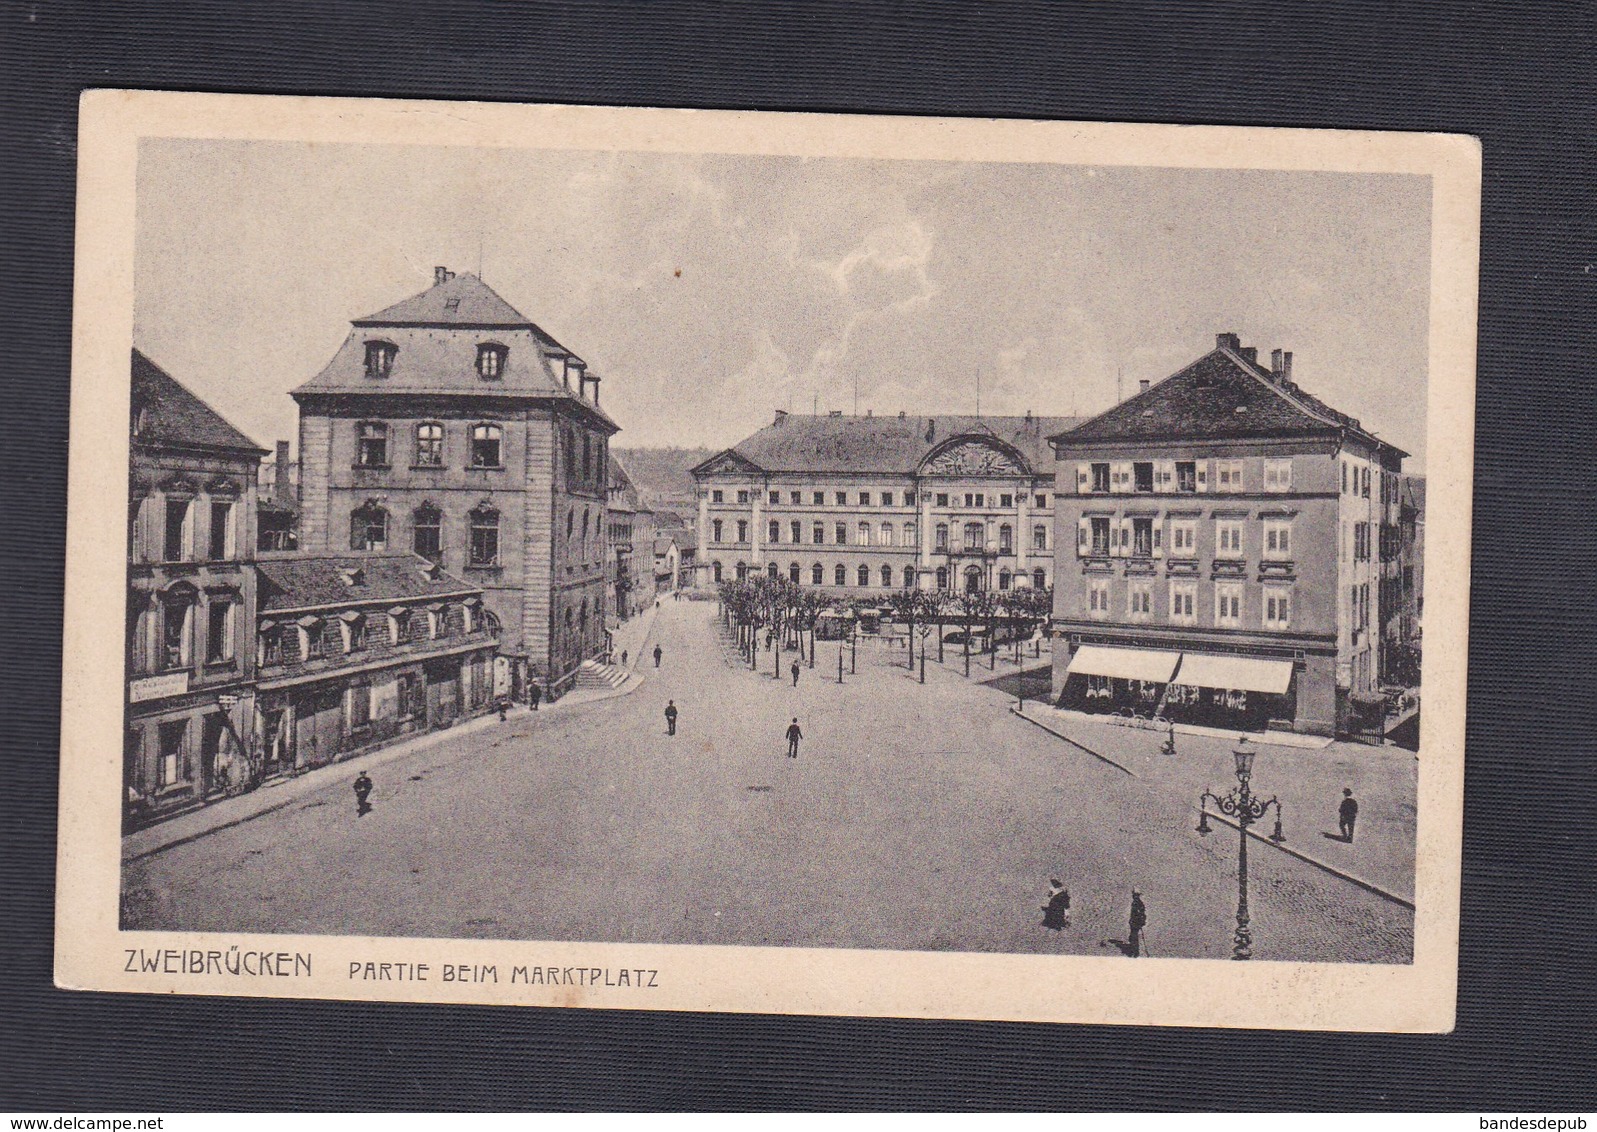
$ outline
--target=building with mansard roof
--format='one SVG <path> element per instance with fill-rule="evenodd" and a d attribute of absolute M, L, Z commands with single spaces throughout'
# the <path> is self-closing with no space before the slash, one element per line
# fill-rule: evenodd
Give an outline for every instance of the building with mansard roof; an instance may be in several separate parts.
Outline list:
<path fill-rule="evenodd" d="M 692 469 L 698 492 L 697 573 L 709 584 L 758 570 L 840 596 L 876 594 L 907 588 L 971 591 L 1050 586 L 1053 572 L 1052 533 L 1053 456 L 1045 437 L 1079 423 L 1074 418 L 1026 416 L 808 416 L 778 412 L 771 424 Z"/>
<path fill-rule="evenodd" d="M 479 278 L 439 267 L 429 290 L 354 321 L 343 344 L 321 372 L 292 392 L 299 405 L 299 547 L 309 553 L 405 551 L 421 555 L 477 589 L 500 625 L 499 652 L 509 660 L 513 694 L 520 699 L 533 679 L 551 696 L 568 688 L 584 660 L 603 655 L 611 584 L 607 572 L 606 492 L 609 439 L 619 428 L 599 406 L 600 378 L 585 361 L 507 303 Z"/>
<path fill-rule="evenodd" d="M 1057 456 L 1054 695 L 1065 708 L 1144 714 L 1238 729 L 1276 727 L 1326 734 L 1364 729 L 1390 665 L 1381 633 L 1392 577 L 1401 577 L 1399 523 L 1401 451 L 1294 383 L 1291 353 L 1275 350 L 1269 368 L 1235 334 L 1222 333 L 1211 352 L 1100 415 L 1049 437 Z"/>

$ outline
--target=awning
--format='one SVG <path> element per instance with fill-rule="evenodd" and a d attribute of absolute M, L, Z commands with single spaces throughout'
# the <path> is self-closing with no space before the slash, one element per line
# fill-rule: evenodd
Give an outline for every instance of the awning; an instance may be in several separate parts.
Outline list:
<path fill-rule="evenodd" d="M 1292 662 L 1241 656 L 1227 656 L 1193 653 L 1184 653 L 1176 682 L 1188 686 L 1252 691 L 1282 695 L 1288 690 L 1293 670 Z"/>
<path fill-rule="evenodd" d="M 1074 654 L 1067 670 L 1067 675 L 1093 675 L 1160 683 L 1169 682 L 1181 654 L 1173 651 L 1142 650 L 1083 645 Z"/>

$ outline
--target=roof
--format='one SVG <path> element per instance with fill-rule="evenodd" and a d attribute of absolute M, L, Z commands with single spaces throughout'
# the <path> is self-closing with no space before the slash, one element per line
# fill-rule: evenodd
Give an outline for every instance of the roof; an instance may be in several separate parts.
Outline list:
<path fill-rule="evenodd" d="M 607 470 L 609 490 L 607 502 L 607 508 L 612 511 L 635 512 L 639 510 L 640 498 L 638 491 L 622 465 L 613 452 L 608 452 L 607 457 Z"/>
<path fill-rule="evenodd" d="M 725 460 L 754 472 L 807 472 L 894 475 L 913 475 L 933 452 L 958 438 L 988 438 L 1017 451 L 1035 474 L 1052 474 L 1053 457 L 1045 438 L 1079 423 L 1079 418 L 1002 416 L 822 416 L 783 414 L 770 425 L 693 469 L 695 475 L 706 474 Z"/>
<path fill-rule="evenodd" d="M 1333 408 L 1289 380 L 1279 380 L 1239 347 L 1219 346 L 1191 364 L 1092 419 L 1049 438 L 1067 443 L 1080 441 L 1182 439 L 1234 439 L 1352 433 L 1381 448 L 1396 449 L 1363 429 L 1358 420 Z"/>
<path fill-rule="evenodd" d="M 1412 506 L 1419 515 L 1423 515 L 1425 510 L 1426 494 L 1426 477 L 1422 475 L 1410 474 L 1402 477 L 1407 502 Z"/>
<path fill-rule="evenodd" d="M 351 553 L 326 556 L 300 556 L 259 559 L 256 565 L 261 579 L 257 608 L 262 612 L 306 609 L 386 601 L 400 601 L 466 593 L 481 593 L 480 589 L 434 567 L 424 558 L 411 554 Z M 361 570 L 362 584 L 352 585 L 346 578 L 346 571 Z"/>
<path fill-rule="evenodd" d="M 355 326 L 457 326 L 537 329 L 532 322 L 514 308 L 478 277 L 469 273 L 454 275 L 422 292 L 373 314 L 353 320 Z"/>
<path fill-rule="evenodd" d="M 169 445 L 265 455 L 267 450 L 258 445 L 223 418 L 212 408 L 138 350 L 134 349 L 131 356 L 131 403 L 135 440 L 142 445 Z"/>

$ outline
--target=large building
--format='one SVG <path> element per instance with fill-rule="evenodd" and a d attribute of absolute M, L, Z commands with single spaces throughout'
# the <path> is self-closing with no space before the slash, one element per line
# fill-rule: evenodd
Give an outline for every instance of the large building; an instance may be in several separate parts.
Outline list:
<path fill-rule="evenodd" d="M 265 556 L 260 564 L 257 674 L 258 741 L 264 775 L 299 772 L 343 758 L 411 732 L 440 728 L 489 709 L 508 685 L 508 672 L 501 672 L 497 688 L 494 650 L 499 624 L 484 607 L 482 592 L 445 572 L 437 564 L 409 553 Z"/>
<path fill-rule="evenodd" d="M 1044 438 L 1079 422 L 1070 418 L 1042 417 L 810 416 L 778 412 L 773 423 L 692 469 L 698 492 L 698 560 L 708 584 L 758 571 L 846 595 L 913 588 L 969 591 L 1051 585 L 1054 569 L 1052 524 L 1053 456 Z"/>
<path fill-rule="evenodd" d="M 1218 334 L 1215 350 L 1097 417 L 1052 437 L 1061 481 L 1056 509 L 1057 561 L 1054 618 L 1054 695 L 1064 707 L 1163 713 L 1166 717 L 1230 727 L 1274 726 L 1325 734 L 1345 731 L 1378 691 L 1382 676 L 1382 578 L 1403 566 L 1379 562 L 1379 549 L 1395 544 L 1382 525 L 1395 523 L 1401 452 L 1293 383 L 1291 354 L 1276 350 L 1267 369 L 1235 334 Z"/>
<path fill-rule="evenodd" d="M 132 353 L 127 634 L 127 698 L 124 779 L 128 819 L 136 824 L 251 785 L 250 741 L 254 717 L 256 578 L 254 569 L 257 467 L 266 452 L 137 350 Z"/>
<path fill-rule="evenodd" d="M 417 553 L 481 592 L 500 625 L 499 650 L 510 662 L 513 695 L 520 698 L 533 678 L 552 696 L 568 689 L 584 659 L 603 655 L 611 581 L 606 572 L 606 488 L 609 438 L 619 429 L 599 407 L 599 376 L 475 276 L 436 269 L 433 287 L 382 311 L 355 320 L 343 345 L 321 373 L 292 393 L 300 407 L 300 549 L 311 554 L 397 550 Z"/>
<path fill-rule="evenodd" d="M 612 454 L 609 459 L 607 494 L 607 574 L 614 593 L 609 615 L 617 622 L 629 619 L 653 601 L 652 561 L 648 549 L 652 528 L 652 516 L 620 461 Z"/>

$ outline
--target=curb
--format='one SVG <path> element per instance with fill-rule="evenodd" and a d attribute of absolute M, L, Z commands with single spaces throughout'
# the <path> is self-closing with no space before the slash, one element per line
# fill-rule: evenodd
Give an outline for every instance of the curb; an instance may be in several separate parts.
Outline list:
<path fill-rule="evenodd" d="M 1261 843 L 1272 847 L 1282 852 L 1411 911 L 1415 911 L 1415 903 L 1411 900 L 1391 892 L 1371 882 L 1321 861 L 1283 843 L 1274 841 L 1249 827 L 1248 836 Z M 1240 828 L 1237 822 L 1211 809 L 1208 816 L 1234 829 Z"/>
<path fill-rule="evenodd" d="M 1072 746 L 1134 778 L 1139 777 L 1135 772 L 1101 753 L 1054 729 L 1041 721 L 1026 715 L 1013 707 L 1009 707 L 1009 713 L 1034 725 Z"/>

